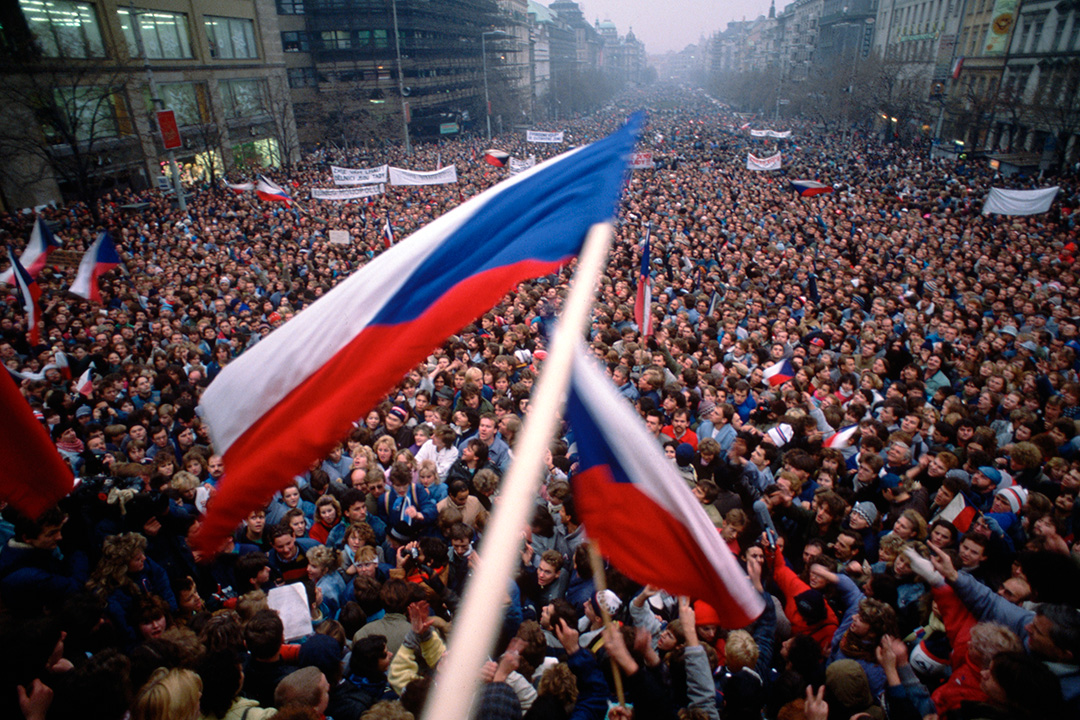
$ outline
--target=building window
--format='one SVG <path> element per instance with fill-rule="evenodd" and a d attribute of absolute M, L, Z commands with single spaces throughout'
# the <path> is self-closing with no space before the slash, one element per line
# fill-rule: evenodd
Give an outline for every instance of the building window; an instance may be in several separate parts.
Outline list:
<path fill-rule="evenodd" d="M 277 12 L 280 15 L 300 15 L 304 14 L 304 0 L 276 0 Z"/>
<path fill-rule="evenodd" d="M 153 59 L 180 59 L 192 57 L 187 17 L 183 14 L 136 9 L 135 14 L 138 21 L 138 30 L 146 57 Z M 123 8 L 117 10 L 122 28 L 130 57 L 142 57 L 138 51 L 138 39 L 132 26 L 129 9 Z"/>
<path fill-rule="evenodd" d="M 288 83 L 291 88 L 314 87 L 318 85 L 318 78 L 315 68 L 306 67 L 304 68 L 291 68 L 287 69 Z"/>
<path fill-rule="evenodd" d="M 211 57 L 221 59 L 235 59 L 258 58 L 258 53 L 256 45 L 253 20 L 249 19 L 205 16 L 205 25 Z"/>
<path fill-rule="evenodd" d="M 310 52 L 310 45 L 307 33 L 294 31 L 292 32 L 281 32 L 283 52 Z"/>
<path fill-rule="evenodd" d="M 59 58 L 85 58 L 106 56 L 104 46 L 94 6 L 87 3 L 64 0 L 20 0 L 20 5 L 29 28 L 43 54 L 48 57 Z"/>
<path fill-rule="evenodd" d="M 237 79 L 220 82 L 220 89 L 224 108 L 227 118 L 238 118 L 259 116 L 265 114 L 264 91 L 262 82 L 257 79 Z"/>
<path fill-rule="evenodd" d="M 177 121 L 180 126 L 200 125 L 210 121 L 210 114 L 207 90 L 205 83 L 164 83 L 157 85 L 159 98 L 163 101 L 165 109 L 169 109 L 175 112 Z M 152 111 L 156 109 L 147 87 L 144 96 L 147 106 Z"/>
<path fill-rule="evenodd" d="M 133 125 L 123 96 L 113 88 L 100 86 L 54 88 L 53 95 L 55 106 L 49 116 L 56 119 L 41 126 L 49 144 L 67 144 L 73 139 L 79 142 L 91 142 L 133 133 Z"/>
<path fill-rule="evenodd" d="M 343 50 L 352 48 L 352 41 L 350 32 L 338 30 L 340 31 L 325 31 L 321 32 L 320 37 L 323 48 L 327 50 Z"/>

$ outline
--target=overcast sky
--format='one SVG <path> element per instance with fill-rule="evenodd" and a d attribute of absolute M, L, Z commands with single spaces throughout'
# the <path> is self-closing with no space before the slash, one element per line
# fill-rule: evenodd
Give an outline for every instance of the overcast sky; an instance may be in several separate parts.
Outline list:
<path fill-rule="evenodd" d="M 644 42 L 647 53 L 652 54 L 682 50 L 686 45 L 698 42 L 702 35 L 707 37 L 733 20 L 752 19 L 762 14 L 767 14 L 770 4 L 769 0 L 578 0 L 586 18 L 592 25 L 597 19 L 604 20 L 609 19 L 615 23 L 620 35 L 624 35 L 631 27 L 638 39 Z M 789 0 L 777 0 L 777 11 L 781 10 Z M 546 5 L 552 0 L 538 0 Z"/>

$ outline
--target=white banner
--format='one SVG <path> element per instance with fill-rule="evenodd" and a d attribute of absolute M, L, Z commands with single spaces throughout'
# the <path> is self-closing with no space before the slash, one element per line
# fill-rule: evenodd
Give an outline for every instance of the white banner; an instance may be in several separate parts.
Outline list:
<path fill-rule="evenodd" d="M 550 132 L 527 130 L 527 142 L 538 143 L 562 143 L 564 140 L 564 132 Z"/>
<path fill-rule="evenodd" d="M 332 166 L 331 167 L 334 184 L 339 186 L 360 185 L 375 183 L 387 183 L 387 164 L 375 168 L 365 169 L 354 169 Z"/>
<path fill-rule="evenodd" d="M 510 175 L 514 175 L 534 166 L 536 163 L 536 157 L 530 154 L 529 158 L 524 160 L 512 157 L 509 158 L 509 165 Z"/>
<path fill-rule="evenodd" d="M 992 187 L 983 207 L 982 214 L 1023 215 L 1029 215 L 1040 214 L 1048 211 L 1060 188 L 1055 186 L 1049 188 L 1034 190 L 1010 190 Z"/>
<path fill-rule="evenodd" d="M 409 185 L 413 186 L 447 184 L 457 183 L 456 165 L 450 165 L 434 171 L 423 172 L 406 170 L 394 167 L 389 167 L 389 181 L 391 185 Z"/>
<path fill-rule="evenodd" d="M 335 201 L 356 199 L 383 194 L 385 187 L 382 183 L 377 185 L 368 185 L 354 188 L 350 187 L 342 188 L 312 188 L 310 191 L 311 198 L 315 200 L 328 200 Z"/>
<path fill-rule="evenodd" d="M 651 152 L 640 152 L 638 153 L 633 153 L 631 156 L 630 169 L 654 169 L 654 163 Z"/>
<path fill-rule="evenodd" d="M 781 153 L 777 153 L 773 155 L 765 158 L 759 158 L 751 154 L 747 154 L 747 169 L 754 171 L 768 171 L 781 169 L 782 161 Z"/>
<path fill-rule="evenodd" d="M 329 230 L 329 242 L 333 244 L 349 245 L 351 242 L 349 231 L 345 230 Z"/>
<path fill-rule="evenodd" d="M 768 132 L 770 131 L 764 130 L 755 130 L 751 129 L 750 132 L 751 136 L 756 137 L 768 137 Z"/>
<path fill-rule="evenodd" d="M 777 138 L 782 139 L 791 137 L 791 131 L 781 131 L 783 132 L 769 130 L 771 131 L 766 131 L 769 137 Z"/>

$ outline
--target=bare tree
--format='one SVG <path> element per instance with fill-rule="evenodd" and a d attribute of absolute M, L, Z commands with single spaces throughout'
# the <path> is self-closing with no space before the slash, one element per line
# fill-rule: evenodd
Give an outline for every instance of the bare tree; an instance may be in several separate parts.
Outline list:
<path fill-rule="evenodd" d="M 1080 132 L 1080 61 L 1072 60 L 1067 63 L 1048 68 L 1046 80 L 1041 78 L 1030 106 L 1030 117 L 1032 126 L 1050 132 L 1054 139 L 1053 148 L 1054 163 L 1059 171 L 1063 171 L 1067 165 L 1070 140 Z"/>
<path fill-rule="evenodd" d="M 263 105 L 270 118 L 272 124 L 274 137 L 278 145 L 279 162 L 283 168 L 288 167 L 299 151 L 299 140 L 291 102 L 289 102 L 289 89 L 284 77 L 276 76 L 269 79 L 265 87 Z"/>

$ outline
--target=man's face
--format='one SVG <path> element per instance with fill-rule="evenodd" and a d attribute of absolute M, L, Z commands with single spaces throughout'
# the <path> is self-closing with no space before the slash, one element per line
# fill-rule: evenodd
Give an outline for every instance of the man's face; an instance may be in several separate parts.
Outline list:
<path fill-rule="evenodd" d="M 484 418 L 479 421 L 478 436 L 484 443 L 489 443 L 494 439 L 495 431 L 495 422 L 490 418 Z"/>
<path fill-rule="evenodd" d="M 963 568 L 975 568 L 985 559 L 984 548 L 968 540 L 966 540 L 960 544 L 959 555 Z"/>
<path fill-rule="evenodd" d="M 1021 605 L 1030 595 L 1030 586 L 1023 580 L 1019 578 L 1008 578 L 1002 585 L 998 592 L 999 595 L 1015 605 Z"/>
<path fill-rule="evenodd" d="M 645 421 L 646 425 L 650 433 L 655 436 L 659 435 L 661 429 L 660 418 L 655 416 L 646 416 Z"/>
<path fill-rule="evenodd" d="M 672 420 L 672 426 L 676 434 L 681 437 L 686 431 L 689 425 L 687 415 L 679 413 L 674 416 Z"/>
<path fill-rule="evenodd" d="M 253 512 L 248 517 L 246 521 L 249 529 L 254 536 L 262 533 L 265 527 L 265 514 L 261 512 Z"/>
<path fill-rule="evenodd" d="M 558 575 L 558 571 L 550 564 L 546 561 L 541 561 L 537 571 L 537 578 L 538 584 L 542 587 L 546 587 L 554 581 Z"/>
<path fill-rule="evenodd" d="M 464 557 L 468 552 L 471 546 L 469 539 L 458 538 L 460 539 L 452 539 L 451 542 L 452 547 L 455 554 L 460 557 Z"/>
<path fill-rule="evenodd" d="M 857 540 L 849 535 L 840 534 L 834 544 L 834 555 L 837 560 L 843 562 L 848 562 L 854 557 L 856 544 Z"/>
<path fill-rule="evenodd" d="M 55 550 L 62 538 L 62 529 L 63 523 L 56 525 L 47 525 L 43 527 L 41 533 L 35 538 L 26 540 L 27 544 L 37 549 L 49 551 Z"/>
<path fill-rule="evenodd" d="M 366 521 L 368 514 L 366 503 L 362 501 L 358 501 L 349 506 L 346 511 L 346 517 L 350 524 L 354 524 Z"/>
<path fill-rule="evenodd" d="M 275 551 L 279 557 L 288 560 L 292 559 L 296 554 L 296 546 L 295 539 L 291 534 L 278 536 L 274 541 L 273 546 Z"/>

